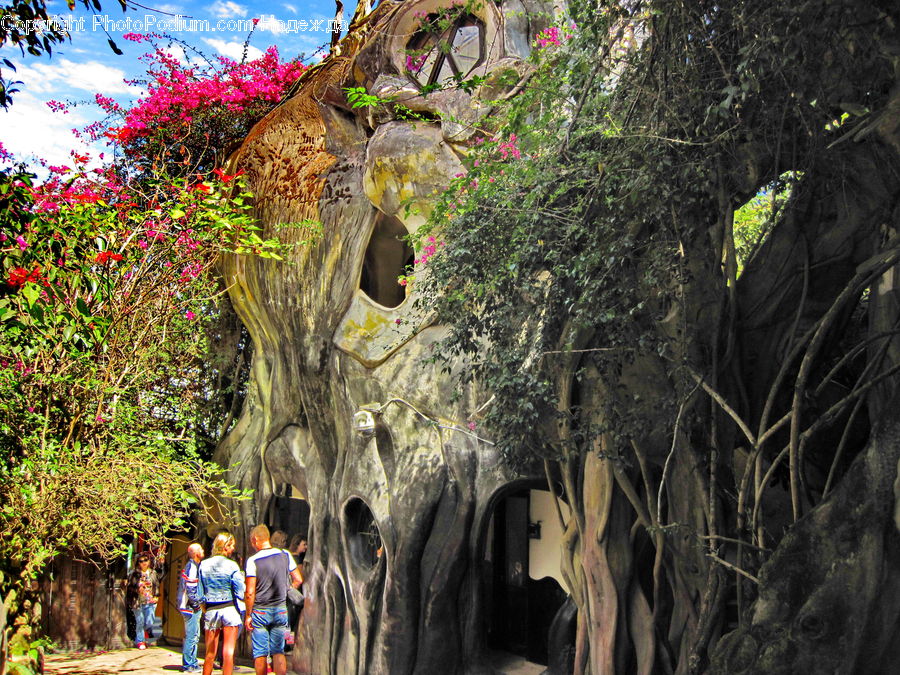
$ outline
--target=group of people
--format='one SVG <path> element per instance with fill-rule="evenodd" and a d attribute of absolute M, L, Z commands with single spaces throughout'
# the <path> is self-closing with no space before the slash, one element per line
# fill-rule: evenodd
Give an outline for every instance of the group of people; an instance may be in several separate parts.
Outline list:
<path fill-rule="evenodd" d="M 182 671 L 201 672 L 197 652 L 202 618 L 204 622 L 206 653 L 202 668 L 203 675 L 211 674 L 221 645 L 222 675 L 233 673 L 235 645 L 242 627 L 250 633 L 255 672 L 259 675 L 266 675 L 270 656 L 275 674 L 284 675 L 287 669 L 285 653 L 286 636 L 296 629 L 295 617 L 299 614 L 299 608 L 289 615 L 288 590 L 301 588 L 303 580 L 300 568 L 293 554 L 297 554 L 301 562 L 306 550 L 306 537 L 296 536 L 289 550 L 283 548 L 286 538 L 280 538 L 277 532 L 271 537 L 266 525 L 258 525 L 250 531 L 249 542 L 255 553 L 247 559 L 244 572 L 232 558 L 236 547 L 234 536 L 226 532 L 219 533 L 214 539 L 210 558 L 205 558 L 203 546 L 194 542 L 187 549 L 188 560 L 181 573 L 177 603 L 184 620 L 185 632 L 182 653 Z M 128 581 L 130 589 L 133 577 L 137 591 L 131 602 L 137 622 L 135 647 L 145 649 L 144 630 L 152 623 L 158 592 L 157 574 L 149 568 L 149 555 L 137 556 L 135 569 Z"/>

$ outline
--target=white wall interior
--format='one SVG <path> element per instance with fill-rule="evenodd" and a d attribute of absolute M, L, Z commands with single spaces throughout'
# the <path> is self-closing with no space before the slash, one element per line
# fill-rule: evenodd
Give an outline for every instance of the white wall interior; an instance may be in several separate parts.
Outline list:
<path fill-rule="evenodd" d="M 536 523 L 540 520 L 541 539 L 529 539 L 529 577 L 536 580 L 549 576 L 557 580 L 564 590 L 569 591 L 561 573 L 560 564 L 563 531 L 560 525 L 554 502 L 556 498 L 551 492 L 543 490 L 530 490 L 529 523 Z M 559 505 L 566 522 L 570 514 L 566 503 L 559 499 Z"/>

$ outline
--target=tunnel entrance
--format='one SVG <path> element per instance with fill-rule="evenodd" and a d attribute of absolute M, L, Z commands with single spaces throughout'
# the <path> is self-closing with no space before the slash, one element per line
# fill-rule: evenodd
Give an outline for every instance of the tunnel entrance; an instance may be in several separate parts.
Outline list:
<path fill-rule="evenodd" d="M 488 528 L 484 551 L 485 613 L 488 647 L 492 650 L 512 653 L 534 663 L 548 665 L 552 650 L 550 643 L 551 624 L 568 597 L 559 568 L 560 548 L 562 533 L 555 511 L 554 497 L 548 490 L 524 488 L 511 490 L 497 500 Z"/>

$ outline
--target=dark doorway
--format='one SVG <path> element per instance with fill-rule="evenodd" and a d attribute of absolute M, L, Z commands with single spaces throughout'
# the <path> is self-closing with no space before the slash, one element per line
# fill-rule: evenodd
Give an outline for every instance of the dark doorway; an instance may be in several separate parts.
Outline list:
<path fill-rule="evenodd" d="M 509 493 L 497 502 L 489 529 L 485 552 L 486 594 L 489 604 L 485 611 L 489 648 L 521 655 L 531 662 L 548 665 L 548 639 L 551 623 L 568 595 L 552 576 L 536 580 L 529 576 L 532 562 L 529 558 L 530 537 L 541 537 L 540 528 L 530 523 L 531 490 L 525 489 Z"/>
<path fill-rule="evenodd" d="M 266 516 L 265 521 L 271 531 L 282 530 L 290 537 L 296 534 L 307 535 L 309 527 L 310 509 L 307 501 L 294 497 L 273 495 L 270 499 L 264 512 Z"/>
<path fill-rule="evenodd" d="M 528 496 L 526 492 L 508 496 L 499 502 L 494 513 L 492 550 L 493 574 L 492 623 L 489 636 L 492 647 L 522 655 L 526 654 L 527 640 L 528 597 L 527 591 L 528 549 L 527 529 L 528 519 Z"/>

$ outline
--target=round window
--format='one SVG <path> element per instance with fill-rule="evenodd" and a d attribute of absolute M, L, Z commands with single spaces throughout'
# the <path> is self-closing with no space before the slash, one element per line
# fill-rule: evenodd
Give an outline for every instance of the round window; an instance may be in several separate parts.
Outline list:
<path fill-rule="evenodd" d="M 480 64 L 484 61 L 484 26 L 480 20 L 471 15 L 466 14 L 459 17 L 448 26 L 443 26 L 443 22 L 438 15 L 429 15 L 425 22 L 427 27 L 420 29 L 410 40 L 407 45 L 406 71 L 421 87 L 437 83 L 445 83 L 449 80 L 463 80 Z"/>

